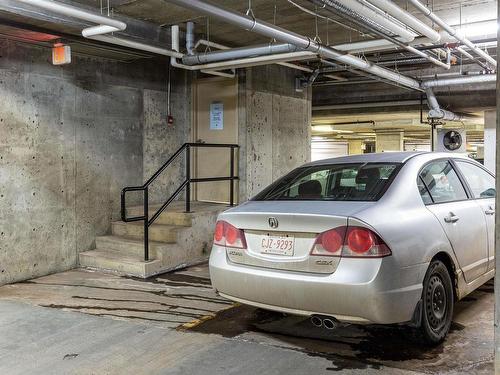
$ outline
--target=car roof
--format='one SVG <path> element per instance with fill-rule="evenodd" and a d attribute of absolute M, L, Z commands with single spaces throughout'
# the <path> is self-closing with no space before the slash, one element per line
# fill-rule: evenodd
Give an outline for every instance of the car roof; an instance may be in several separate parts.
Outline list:
<path fill-rule="evenodd" d="M 326 165 L 332 164 L 363 163 L 378 163 L 382 162 L 387 163 L 402 163 L 413 157 L 419 155 L 432 153 L 427 151 L 413 151 L 411 152 L 394 152 L 372 153 L 345 156 L 314 161 L 306 164 L 305 166 L 309 166 Z"/>

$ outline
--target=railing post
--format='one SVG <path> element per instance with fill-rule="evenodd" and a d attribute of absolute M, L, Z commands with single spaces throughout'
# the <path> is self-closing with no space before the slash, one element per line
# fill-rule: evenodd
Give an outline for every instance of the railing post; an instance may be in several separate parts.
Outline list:
<path fill-rule="evenodd" d="M 234 149 L 231 145 L 230 150 L 230 182 L 230 207 L 234 206 Z"/>
<path fill-rule="evenodd" d="M 126 192 L 124 188 L 121 192 L 121 217 L 122 221 L 125 221 L 126 215 L 126 209 L 125 196 Z"/>
<path fill-rule="evenodd" d="M 148 187 L 146 187 L 144 191 L 144 260 L 145 262 L 149 261 L 149 210 L 148 191 Z"/>
<path fill-rule="evenodd" d="M 190 145 L 187 145 L 186 150 L 186 161 L 185 159 L 186 165 L 186 179 L 187 183 L 186 188 L 186 195 L 185 200 L 186 198 L 185 207 L 185 212 L 190 212 L 190 191 L 191 183 L 190 170 L 191 164 L 190 157 L 191 152 Z"/>

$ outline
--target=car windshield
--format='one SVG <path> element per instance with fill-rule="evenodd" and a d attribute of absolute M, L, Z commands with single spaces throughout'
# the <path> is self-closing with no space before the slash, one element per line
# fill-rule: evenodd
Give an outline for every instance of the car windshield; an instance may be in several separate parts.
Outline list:
<path fill-rule="evenodd" d="M 399 163 L 360 163 L 358 164 L 337 164 L 303 167 L 294 170 L 268 187 L 252 200 L 310 200 L 355 201 L 374 201 L 380 198 L 397 172 Z"/>

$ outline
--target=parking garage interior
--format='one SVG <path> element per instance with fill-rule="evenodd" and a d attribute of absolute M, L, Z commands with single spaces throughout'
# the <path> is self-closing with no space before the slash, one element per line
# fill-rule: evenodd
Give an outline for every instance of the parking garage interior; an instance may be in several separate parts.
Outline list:
<path fill-rule="evenodd" d="M 333 330 L 318 329 L 303 317 L 275 313 L 225 300 L 211 288 L 208 262 L 217 215 L 230 207 L 246 202 L 283 175 L 307 162 L 349 155 L 409 151 L 457 153 L 478 161 L 493 173 L 497 170 L 497 61 L 498 5 L 496 0 L 270 0 L 0 0 L 0 374 L 232 374 L 331 373 L 362 374 L 485 374 L 500 373 L 497 304 L 493 279 L 457 303 L 449 337 L 436 348 L 422 345 L 408 326 L 342 325 Z"/>

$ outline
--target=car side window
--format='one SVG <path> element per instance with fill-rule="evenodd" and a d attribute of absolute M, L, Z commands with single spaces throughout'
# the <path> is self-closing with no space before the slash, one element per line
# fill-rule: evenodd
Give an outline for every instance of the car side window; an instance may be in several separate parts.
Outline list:
<path fill-rule="evenodd" d="M 468 162 L 456 160 L 455 162 L 465 178 L 473 194 L 474 198 L 491 198 L 495 197 L 496 193 L 495 186 L 495 178 L 487 172 L 481 168 Z"/>
<path fill-rule="evenodd" d="M 424 167 L 419 176 L 424 184 L 434 203 L 441 203 L 468 199 L 467 198 L 467 194 L 457 174 L 449 161 L 441 160 L 442 161 L 431 162 Z M 422 196 L 424 203 L 426 198 Z"/>

